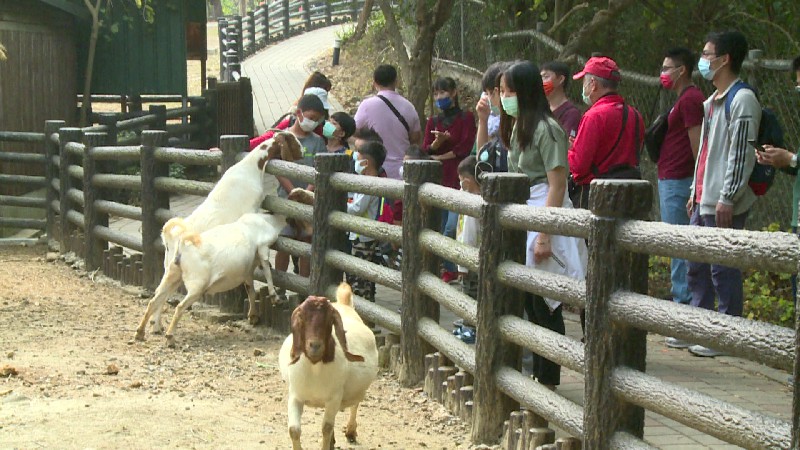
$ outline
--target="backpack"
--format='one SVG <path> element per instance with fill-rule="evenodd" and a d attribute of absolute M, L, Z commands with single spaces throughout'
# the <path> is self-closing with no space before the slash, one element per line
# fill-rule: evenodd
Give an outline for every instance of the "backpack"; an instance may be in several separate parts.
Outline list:
<path fill-rule="evenodd" d="M 757 145 L 769 144 L 778 147 L 784 147 L 784 133 L 776 114 L 770 108 L 762 107 L 762 115 L 756 141 Z M 776 171 L 775 167 L 761 164 L 756 161 L 753 171 L 749 179 L 748 183 L 756 196 L 764 196 L 773 183 L 775 177 Z M 731 87 L 725 101 L 725 115 L 728 122 L 730 122 L 730 111 L 732 100 L 741 88 L 751 89 L 758 99 L 758 92 L 752 87 L 743 81 L 739 81 Z"/>

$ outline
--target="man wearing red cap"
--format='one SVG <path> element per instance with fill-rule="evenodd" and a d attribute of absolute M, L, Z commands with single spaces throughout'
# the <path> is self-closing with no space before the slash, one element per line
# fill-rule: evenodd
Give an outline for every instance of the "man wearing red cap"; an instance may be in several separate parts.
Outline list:
<path fill-rule="evenodd" d="M 586 63 L 583 70 L 572 77 L 576 80 L 583 79 L 582 97 L 584 102 L 590 106 L 581 120 L 576 137 L 568 153 L 569 166 L 574 184 L 570 193 L 575 207 L 588 208 L 589 185 L 594 178 L 640 179 L 638 152 L 642 145 L 644 133 L 644 123 L 640 113 L 633 107 L 627 104 L 617 91 L 621 77 L 617 65 L 612 59 L 605 57 L 592 57 Z"/>

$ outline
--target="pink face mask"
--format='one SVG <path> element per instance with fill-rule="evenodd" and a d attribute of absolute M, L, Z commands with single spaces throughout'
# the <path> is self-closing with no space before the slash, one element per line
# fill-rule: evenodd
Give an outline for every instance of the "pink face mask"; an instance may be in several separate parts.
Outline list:
<path fill-rule="evenodd" d="M 662 73 L 660 76 L 660 81 L 662 86 L 666 89 L 671 89 L 674 85 L 674 81 L 671 77 L 669 73 Z"/>

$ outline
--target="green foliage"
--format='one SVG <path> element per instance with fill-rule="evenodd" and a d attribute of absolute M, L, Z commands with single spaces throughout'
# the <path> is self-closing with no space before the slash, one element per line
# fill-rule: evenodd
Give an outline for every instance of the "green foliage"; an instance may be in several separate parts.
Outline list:
<path fill-rule="evenodd" d="M 186 168 L 184 165 L 177 163 L 171 163 L 169 166 L 169 177 L 172 178 L 182 179 L 186 179 Z"/>

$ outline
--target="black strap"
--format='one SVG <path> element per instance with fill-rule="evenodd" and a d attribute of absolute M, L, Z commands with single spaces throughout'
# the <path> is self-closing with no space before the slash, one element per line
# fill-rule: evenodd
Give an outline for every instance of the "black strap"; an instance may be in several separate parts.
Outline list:
<path fill-rule="evenodd" d="M 396 108 L 388 99 L 381 95 L 377 93 L 377 97 L 384 101 L 389 108 L 395 115 L 408 132 L 410 133 L 410 127 L 405 119 Z"/>

